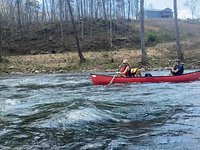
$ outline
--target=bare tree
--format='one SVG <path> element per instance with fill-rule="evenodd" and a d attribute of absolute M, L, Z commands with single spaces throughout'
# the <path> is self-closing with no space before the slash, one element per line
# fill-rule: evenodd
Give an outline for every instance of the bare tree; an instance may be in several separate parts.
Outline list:
<path fill-rule="evenodd" d="M 192 19 L 194 19 L 195 14 L 196 16 L 196 11 L 199 1 L 200 0 L 186 0 L 185 5 L 185 6 L 189 8 L 192 14 Z"/>
<path fill-rule="evenodd" d="M 45 0 L 46 7 L 48 18 L 49 20 L 50 18 L 49 9 L 48 8 L 48 4 L 47 0 Z"/>
<path fill-rule="evenodd" d="M 51 14 L 51 21 L 54 22 L 55 20 L 55 14 L 56 16 L 55 11 L 55 0 L 50 0 Z"/>
<path fill-rule="evenodd" d="M 177 15 L 178 17 L 177 8 L 177 0 L 173 0 L 174 4 L 174 20 L 175 24 L 176 36 L 176 46 L 178 57 L 182 62 L 184 59 L 183 53 L 181 48 L 180 39 L 179 28 L 178 24 L 178 20 Z"/>
<path fill-rule="evenodd" d="M 40 10 L 39 2 L 36 0 L 34 0 L 33 3 L 33 5 L 35 16 L 34 20 L 38 23 L 39 23 L 39 8 Z"/>
<path fill-rule="evenodd" d="M 81 21 L 81 37 L 83 40 L 84 36 L 84 24 L 83 19 L 84 21 L 84 17 L 83 13 L 84 15 L 83 8 L 83 1 L 81 0 L 80 4 L 81 2 L 80 6 L 81 4 L 81 19 L 80 17 Z"/>
<path fill-rule="evenodd" d="M 47 21 L 46 13 L 45 4 L 45 0 L 42 0 L 42 21 Z"/>
<path fill-rule="evenodd" d="M 63 6 L 62 8 L 63 5 L 62 0 L 59 0 L 59 8 L 60 12 L 59 10 L 60 14 L 60 24 L 61 36 L 61 40 L 64 46 L 64 39 L 63 26 L 63 8 L 62 10 Z"/>
<path fill-rule="evenodd" d="M 128 5 L 128 21 L 130 18 L 130 14 L 131 10 L 130 12 L 131 8 L 131 1 L 129 0 L 127 1 Z"/>
<path fill-rule="evenodd" d="M 111 0 L 110 1 L 110 35 L 109 33 L 110 37 L 110 47 L 113 47 L 112 40 L 112 4 Z"/>
<path fill-rule="evenodd" d="M 78 35 L 75 23 L 74 17 L 72 12 L 71 3 L 70 5 L 70 0 L 67 0 L 70 13 L 71 17 L 71 19 L 74 31 L 75 35 L 76 42 L 77 46 L 77 50 L 80 60 L 81 63 L 85 61 L 84 55 L 83 57 L 80 47 L 80 44 Z"/>
<path fill-rule="evenodd" d="M 135 0 L 135 4 L 134 2 L 135 6 L 135 17 L 137 21 L 139 17 L 138 18 L 139 10 L 139 0 Z"/>
<path fill-rule="evenodd" d="M 18 27 L 20 31 L 21 37 L 22 35 L 22 29 L 21 16 L 21 10 L 20 12 L 21 8 L 20 10 L 21 2 L 21 0 L 16 0 L 17 8 L 18 24 Z"/>
<path fill-rule="evenodd" d="M 0 62 L 2 62 L 2 16 L 0 12 Z"/>
<path fill-rule="evenodd" d="M 94 14 L 93 16 L 94 10 L 94 1 L 92 0 L 90 2 L 90 17 L 93 18 Z"/>
<path fill-rule="evenodd" d="M 142 65 L 146 65 L 147 63 L 147 57 L 145 48 L 144 33 L 144 0 L 140 0 L 140 21 L 141 35 L 141 48 L 142 54 L 141 61 Z"/>
<path fill-rule="evenodd" d="M 80 15 L 81 17 L 80 12 L 80 7 L 79 0 L 76 0 L 77 13 L 77 19 L 80 19 Z"/>
<path fill-rule="evenodd" d="M 106 6 L 104 5 L 106 5 L 105 0 L 102 0 L 103 6 L 104 19 L 107 20 L 106 10 Z"/>

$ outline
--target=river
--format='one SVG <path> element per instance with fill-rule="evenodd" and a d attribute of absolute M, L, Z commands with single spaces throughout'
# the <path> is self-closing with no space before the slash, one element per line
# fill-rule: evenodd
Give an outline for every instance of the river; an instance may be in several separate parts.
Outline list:
<path fill-rule="evenodd" d="M 132 84 L 118 84 L 106 86 L 94 86 L 89 79 L 89 74 L 56 74 L 24 75 L 17 75 L 0 77 L 0 149 L 5 150 L 13 149 L 22 150 L 35 150 L 39 149 L 64 150 L 144 150 L 177 149 L 175 150 L 191 149 L 196 150 L 200 148 L 200 81 L 188 83 L 164 83 Z M 152 72 L 152 74 L 164 74 L 167 72 Z"/>

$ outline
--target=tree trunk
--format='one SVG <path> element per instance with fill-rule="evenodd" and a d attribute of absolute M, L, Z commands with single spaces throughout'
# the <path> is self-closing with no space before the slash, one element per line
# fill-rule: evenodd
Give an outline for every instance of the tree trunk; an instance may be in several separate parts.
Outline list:
<path fill-rule="evenodd" d="M 63 5 L 62 0 L 59 0 L 59 4 L 60 8 L 59 6 L 60 12 L 60 24 L 61 36 L 61 40 L 64 46 L 64 39 L 63 26 L 63 12 L 62 7 Z"/>
<path fill-rule="evenodd" d="M 99 18 L 98 17 L 99 5 L 99 0 L 96 1 L 95 12 L 95 19 Z"/>
<path fill-rule="evenodd" d="M 140 0 L 140 20 L 141 34 L 141 48 L 142 54 L 141 61 L 142 65 L 146 65 L 147 63 L 147 57 L 145 48 L 144 33 L 144 0 Z"/>
<path fill-rule="evenodd" d="M 110 35 L 109 33 L 110 37 L 110 47 L 113 47 L 112 40 L 112 1 L 110 0 Z"/>
<path fill-rule="evenodd" d="M 131 4 L 130 0 L 128 0 L 128 21 L 130 18 L 130 16 Z"/>
<path fill-rule="evenodd" d="M 67 0 L 70 13 L 71 17 L 71 19 L 74 31 L 75 35 L 76 42 L 77 46 L 77 50 L 80 60 L 81 63 L 85 61 L 85 59 L 82 54 L 80 47 L 79 39 L 75 24 L 74 17 L 72 12 L 71 3 L 70 5 L 70 0 Z"/>
<path fill-rule="evenodd" d="M 125 2 L 126 1 L 122 0 L 123 13 L 124 23 L 126 18 L 126 13 Z"/>
<path fill-rule="evenodd" d="M 104 19 L 107 20 L 106 10 L 105 1 L 106 0 L 102 0 L 103 5 L 103 9 Z"/>
<path fill-rule="evenodd" d="M 77 17 L 79 20 L 81 15 L 80 14 L 80 5 L 78 0 L 76 0 L 77 13 Z"/>
<path fill-rule="evenodd" d="M 87 15 L 87 11 L 86 8 L 87 10 L 86 5 L 86 0 L 83 0 L 84 10 L 84 17 L 85 19 Z"/>
<path fill-rule="evenodd" d="M 138 19 L 138 15 L 139 5 L 138 7 L 139 3 L 139 0 L 135 0 L 135 16 L 137 21 Z"/>
<path fill-rule="evenodd" d="M 47 20 L 46 15 L 45 2 L 44 0 L 42 2 L 42 21 L 44 22 L 45 21 L 46 23 Z"/>
<path fill-rule="evenodd" d="M 47 14 L 48 16 L 48 20 L 50 20 L 50 16 L 48 7 L 48 3 L 47 0 L 45 0 L 46 8 Z"/>
<path fill-rule="evenodd" d="M 84 35 L 84 21 L 83 23 L 84 19 L 84 17 L 83 13 L 84 15 L 83 8 L 83 4 L 82 0 L 81 1 L 81 5 L 80 3 L 81 7 L 81 38 L 83 41 Z"/>
<path fill-rule="evenodd" d="M 39 10 L 38 10 L 36 2 L 35 3 L 35 9 L 36 19 L 37 25 L 39 22 Z"/>
<path fill-rule="evenodd" d="M 0 12 L 0 62 L 2 62 L 2 16 Z"/>
<path fill-rule="evenodd" d="M 17 10 L 18 22 L 18 26 L 20 33 L 21 37 L 22 35 L 22 27 L 21 18 L 20 7 L 21 1 L 19 0 L 16 1 L 17 5 Z"/>
<path fill-rule="evenodd" d="M 180 40 L 179 29 L 177 15 L 178 17 L 177 10 L 177 0 L 174 0 L 174 20 L 175 24 L 176 36 L 176 46 L 178 58 L 182 61 L 184 60 L 184 59 L 181 47 L 180 42 Z"/>
<path fill-rule="evenodd" d="M 50 2 L 51 8 L 51 19 L 53 23 L 55 20 L 55 0 L 51 0 L 51 4 Z"/>
<path fill-rule="evenodd" d="M 94 15 L 93 14 L 94 11 L 93 8 L 94 7 L 93 0 L 91 0 L 90 3 L 90 16 L 92 19 Z"/>

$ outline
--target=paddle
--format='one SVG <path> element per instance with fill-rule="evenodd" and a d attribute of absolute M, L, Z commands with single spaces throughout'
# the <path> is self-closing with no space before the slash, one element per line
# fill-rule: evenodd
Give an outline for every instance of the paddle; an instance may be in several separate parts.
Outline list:
<path fill-rule="evenodd" d="M 116 75 L 114 75 L 108 85 L 112 84 L 114 79 L 115 79 Z"/>

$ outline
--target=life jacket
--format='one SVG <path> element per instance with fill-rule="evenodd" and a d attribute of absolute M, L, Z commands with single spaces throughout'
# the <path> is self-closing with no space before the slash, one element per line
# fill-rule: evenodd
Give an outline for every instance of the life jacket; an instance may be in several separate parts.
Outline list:
<path fill-rule="evenodd" d="M 124 75 L 127 77 L 131 77 L 131 70 L 128 70 Z M 129 66 L 124 66 L 121 68 L 121 72 L 123 72 L 127 69 L 125 68 Z"/>
<path fill-rule="evenodd" d="M 131 72 L 132 77 L 137 76 L 141 76 L 141 74 L 139 68 L 133 68 L 132 67 Z"/>

